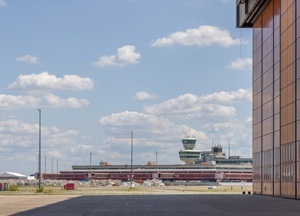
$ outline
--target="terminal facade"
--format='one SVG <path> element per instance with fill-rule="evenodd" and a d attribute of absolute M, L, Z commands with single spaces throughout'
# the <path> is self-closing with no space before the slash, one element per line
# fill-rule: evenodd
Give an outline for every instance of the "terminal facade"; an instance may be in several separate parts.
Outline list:
<path fill-rule="evenodd" d="M 252 82 L 253 96 L 253 193 L 257 194 L 300 199 L 300 0 L 236 0 L 237 23 L 237 27 L 253 28 L 253 78 Z"/>

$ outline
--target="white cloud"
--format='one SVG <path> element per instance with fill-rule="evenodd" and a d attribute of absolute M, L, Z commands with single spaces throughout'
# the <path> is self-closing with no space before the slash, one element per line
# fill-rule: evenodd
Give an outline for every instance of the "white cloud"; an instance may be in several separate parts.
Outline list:
<path fill-rule="evenodd" d="M 134 130 L 134 151 L 139 153 L 135 153 L 135 161 L 140 161 L 136 163 L 146 163 L 151 160 L 150 155 L 157 151 L 159 152 L 160 161 L 166 163 L 180 163 L 178 152 L 182 148 L 181 139 L 186 136 L 189 135 L 203 141 L 203 140 L 207 141 L 208 137 L 204 132 L 196 130 L 186 125 L 177 125 L 167 119 L 143 113 L 125 111 L 121 113 L 116 113 L 109 116 L 102 117 L 99 121 L 99 125 L 104 128 L 108 136 L 103 142 L 104 149 L 110 153 L 106 155 L 106 160 L 112 161 L 115 163 L 119 161 L 125 161 L 129 159 L 126 151 L 130 149 L 131 140 L 130 139 L 131 134 L 130 131 Z M 119 156 L 116 158 L 110 154 L 117 155 Z"/>
<path fill-rule="evenodd" d="M 38 153 L 38 139 L 39 127 L 38 120 L 34 123 L 30 123 L 22 122 L 16 119 L 10 119 L 8 120 L 0 121 L 0 149 L 1 153 L 0 157 L 2 167 L 8 167 L 12 171 L 23 173 L 26 171 L 35 172 L 37 167 Z M 46 154 L 49 162 L 51 157 L 59 158 L 61 162 L 60 165 L 60 169 L 69 169 L 71 164 L 74 163 L 73 156 L 70 151 L 76 144 L 78 133 L 78 131 L 72 130 L 67 130 L 60 128 L 47 126 L 43 121 L 42 126 L 42 159 L 44 165 L 44 157 Z"/>
<path fill-rule="evenodd" d="M 13 151 L 14 148 L 17 149 L 17 147 L 24 148 L 30 148 L 26 150 L 30 152 L 32 147 L 36 148 L 36 142 L 32 142 L 38 138 L 36 138 L 39 130 L 39 126 L 36 122 L 35 124 L 25 123 L 15 119 L 12 119 L 4 121 L 0 121 L 0 147 L 6 147 L 8 151 Z M 79 133 L 73 130 L 63 130 L 59 128 L 55 127 L 51 127 L 43 126 L 42 129 L 43 139 L 43 143 L 48 147 L 60 147 L 60 144 L 71 142 L 69 141 Z"/>
<path fill-rule="evenodd" d="M 74 108 L 80 108 L 83 106 L 88 106 L 90 102 L 84 99 L 79 99 L 72 97 L 64 99 L 57 96 L 56 95 L 48 94 L 41 98 L 40 103 L 43 104 L 38 107 L 50 107 L 57 108 L 61 107 Z"/>
<path fill-rule="evenodd" d="M 74 146 L 72 149 L 69 150 L 73 153 L 77 153 L 84 152 L 89 153 L 94 150 L 94 146 L 87 145 L 83 144 L 79 145 Z"/>
<path fill-rule="evenodd" d="M 56 95 L 48 94 L 38 96 L 22 95 L 17 96 L 0 94 L 0 110 L 7 110 L 21 108 L 34 108 L 39 107 L 60 108 L 80 108 L 80 107 L 89 105 L 89 101 L 88 101 L 84 99 L 79 99 L 72 97 L 64 99 L 57 96 Z"/>
<path fill-rule="evenodd" d="M 152 94 L 147 92 L 141 91 L 139 92 L 137 92 L 135 96 L 135 99 L 138 100 L 143 100 L 154 99 L 158 97 L 156 94 Z"/>
<path fill-rule="evenodd" d="M 202 25 L 197 28 L 189 29 L 183 32 L 179 31 L 171 34 L 166 37 L 161 38 L 157 39 L 152 42 L 151 46 L 156 47 L 160 47 L 171 46 L 177 44 L 187 46 L 191 46 L 195 45 L 200 47 L 202 46 L 206 46 L 214 44 L 217 44 L 222 46 L 227 47 L 234 45 L 238 45 L 241 43 L 246 43 L 246 41 L 238 39 L 233 39 L 230 35 L 229 30 L 223 30 L 214 26 Z"/>
<path fill-rule="evenodd" d="M 141 54 L 135 52 L 135 46 L 129 45 L 128 45 L 118 48 L 117 54 L 115 55 L 105 56 L 101 56 L 98 60 L 98 61 L 93 63 L 93 65 L 98 67 L 117 66 L 122 67 L 126 65 L 132 64 L 136 64 L 140 61 L 137 61 L 141 58 Z"/>
<path fill-rule="evenodd" d="M 252 125 L 252 117 L 248 117 L 245 121 L 245 124 L 250 125 Z"/>
<path fill-rule="evenodd" d="M 239 103 L 245 101 L 251 102 L 252 100 L 252 91 L 249 89 L 238 89 L 238 90 L 230 92 L 227 92 L 223 91 L 211 94 L 201 97 L 202 102 L 211 103 L 215 103 L 230 104 Z"/>
<path fill-rule="evenodd" d="M 61 78 L 59 78 L 54 75 L 52 75 L 45 71 L 39 74 L 22 75 L 19 75 L 16 81 L 9 85 L 8 89 L 27 90 L 39 90 L 37 89 L 46 90 L 67 90 L 71 91 L 82 90 L 91 90 L 93 87 L 93 80 L 89 78 L 85 78 L 75 75 L 65 75 Z"/>
<path fill-rule="evenodd" d="M 222 3 L 227 4 L 225 3 L 230 3 L 232 1 L 230 0 L 220 0 Z"/>
<path fill-rule="evenodd" d="M 232 106 L 226 106 L 222 104 L 232 104 L 239 103 L 244 101 L 249 102 L 251 101 L 251 91 L 247 89 L 240 89 L 232 92 L 221 92 L 215 93 L 208 95 L 199 97 L 192 94 L 188 94 L 182 95 L 174 99 L 171 99 L 160 104 L 156 104 L 151 106 L 146 106 L 145 109 L 146 113 L 157 115 L 169 115 L 189 119 L 199 118 L 206 119 L 212 118 L 215 119 L 224 120 L 232 118 L 236 115 L 236 109 Z"/>
<path fill-rule="evenodd" d="M 25 55 L 21 57 L 17 57 L 16 60 L 16 61 L 23 62 L 27 62 L 36 64 L 39 63 L 39 58 L 36 56 L 28 54 Z M 1 5 L 1 1 L 0 3 Z"/>
<path fill-rule="evenodd" d="M 250 70 L 252 67 L 252 58 L 237 58 L 236 60 L 230 63 L 227 67 L 227 68 L 235 70 L 242 70 L 246 69 Z"/>
<path fill-rule="evenodd" d="M 146 138 L 151 138 L 152 140 L 161 139 L 167 140 L 169 139 L 173 139 L 173 135 L 174 136 L 179 138 L 184 136 L 189 135 L 202 139 L 206 139 L 206 136 L 203 132 L 197 131 L 185 125 L 176 125 L 172 122 L 167 119 L 143 113 L 125 111 L 121 113 L 116 113 L 109 116 L 103 117 L 99 120 L 99 125 L 106 128 L 104 129 L 110 134 L 118 135 L 121 137 L 126 137 L 132 129 L 137 136 Z"/>
<path fill-rule="evenodd" d="M 0 0 L 0 7 L 4 7 L 6 4 L 5 0 Z"/>

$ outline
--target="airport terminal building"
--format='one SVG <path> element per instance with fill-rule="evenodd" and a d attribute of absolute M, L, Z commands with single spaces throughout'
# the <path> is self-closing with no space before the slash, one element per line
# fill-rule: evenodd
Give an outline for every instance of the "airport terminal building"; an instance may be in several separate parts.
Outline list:
<path fill-rule="evenodd" d="M 300 199 L 300 0 L 236 0 L 237 23 L 237 27 L 253 28 L 253 78 L 252 82 L 253 94 L 253 193 L 258 194 Z"/>

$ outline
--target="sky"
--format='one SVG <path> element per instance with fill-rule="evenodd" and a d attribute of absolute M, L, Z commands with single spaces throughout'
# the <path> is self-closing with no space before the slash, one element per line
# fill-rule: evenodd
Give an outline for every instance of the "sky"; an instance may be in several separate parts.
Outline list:
<path fill-rule="evenodd" d="M 228 155 L 230 142 L 230 155 L 252 157 L 252 108 L 251 70 L 252 64 L 252 29 L 237 29 L 235 22 L 235 0 L 111 0 L 107 1 L 91 0 L 64 0 L 60 1 L 44 0 L 0 0 L 0 172 L 10 171 L 29 175 L 38 171 L 39 131 L 39 107 L 43 110 L 41 114 L 41 144 L 42 172 L 56 172 L 62 170 L 71 170 L 71 165 L 96 165 L 103 160 L 112 164 L 130 164 L 131 156 L 131 131 L 133 131 L 133 164 L 144 164 L 157 159 L 158 164 L 184 164 L 179 158 L 178 152 L 183 148 L 181 139 L 189 136 L 197 139 L 196 149 L 207 151 L 214 145 L 221 144 Z"/>

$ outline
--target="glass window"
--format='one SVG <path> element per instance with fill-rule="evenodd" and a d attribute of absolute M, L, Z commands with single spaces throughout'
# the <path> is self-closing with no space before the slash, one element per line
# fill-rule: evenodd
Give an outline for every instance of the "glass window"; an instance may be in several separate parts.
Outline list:
<path fill-rule="evenodd" d="M 295 121 L 295 103 L 293 103 L 287 106 L 287 122 L 290 123 Z"/>
<path fill-rule="evenodd" d="M 280 130 L 280 114 L 276 114 L 275 116 L 274 114 L 274 131 Z"/>
<path fill-rule="evenodd" d="M 287 92 L 288 94 L 287 88 L 285 88 L 281 90 L 281 98 L 280 96 L 281 100 L 281 107 L 283 107 L 287 105 L 287 99 L 288 95 Z"/>
<path fill-rule="evenodd" d="M 287 131 L 288 129 L 287 134 L 287 141 L 288 143 L 295 142 L 295 123 L 290 123 L 292 124 L 287 125 Z"/>
<path fill-rule="evenodd" d="M 295 82 L 295 63 L 293 63 L 288 67 L 287 74 L 288 77 L 287 78 L 287 85 L 291 84 L 291 83 Z"/>
<path fill-rule="evenodd" d="M 298 116 L 296 116 L 298 121 L 299 119 L 300 121 L 300 100 L 298 100 L 297 103 L 297 110 L 296 115 Z M 300 133 L 300 128 L 298 128 L 299 130 L 299 135 Z"/>
<path fill-rule="evenodd" d="M 253 82 L 253 95 L 255 95 L 260 92 L 261 92 L 261 78 L 259 78 Z"/>
<path fill-rule="evenodd" d="M 288 63 L 288 59 L 287 50 L 282 50 L 281 55 L 281 71 L 285 69 L 286 68 L 288 64 L 286 63 Z"/>
<path fill-rule="evenodd" d="M 295 83 L 290 84 L 287 88 L 287 98 L 288 96 L 287 100 L 288 105 L 289 104 L 295 102 Z"/>
<path fill-rule="evenodd" d="M 280 147 L 280 131 L 275 131 L 274 136 L 274 147 Z"/>
<path fill-rule="evenodd" d="M 278 97 L 280 94 L 280 84 L 279 79 L 275 81 L 274 84 L 274 97 Z"/>
<path fill-rule="evenodd" d="M 288 54 L 287 59 L 287 66 L 288 66 L 294 62 L 295 62 L 295 44 L 293 41 L 292 45 L 287 48 L 287 56 Z"/>
<path fill-rule="evenodd" d="M 287 86 L 288 78 L 288 70 L 286 69 L 284 70 L 282 70 L 281 73 L 281 87 L 282 89 L 286 87 Z"/>
<path fill-rule="evenodd" d="M 280 112 L 280 97 L 276 97 L 275 99 L 274 97 L 274 114 L 276 114 Z"/>
<path fill-rule="evenodd" d="M 261 75 L 261 62 L 258 63 L 258 64 L 253 67 L 253 79 L 254 81 L 260 77 Z"/>
<path fill-rule="evenodd" d="M 296 91 L 297 96 L 297 100 L 299 100 L 300 98 L 300 79 L 298 79 L 297 82 L 297 93 Z"/>
<path fill-rule="evenodd" d="M 255 94 L 257 95 L 253 96 L 253 110 L 257 109 L 257 108 L 261 107 L 261 94 Z"/>
<path fill-rule="evenodd" d="M 275 80 L 279 79 L 280 75 L 280 63 L 276 63 L 274 66 L 274 80 Z"/>
<path fill-rule="evenodd" d="M 287 136 L 288 130 L 287 132 L 288 127 L 287 126 L 283 126 L 282 128 L 281 126 L 281 144 L 286 144 L 287 142 Z"/>
<path fill-rule="evenodd" d="M 276 63 L 280 61 L 280 46 L 279 45 L 275 47 L 274 50 L 274 63 Z"/>
<path fill-rule="evenodd" d="M 281 109 L 281 124 L 282 126 L 287 124 L 288 123 L 287 118 L 288 113 L 287 115 L 288 110 L 287 107 L 285 107 Z"/>
<path fill-rule="evenodd" d="M 287 31 L 286 31 L 282 33 L 281 38 L 281 50 L 283 50 L 287 49 L 288 45 L 288 35 Z"/>
<path fill-rule="evenodd" d="M 294 44 L 295 38 L 295 25 L 294 23 L 287 29 L 286 33 L 287 31 L 287 44 L 288 46 L 292 45 L 293 42 Z"/>

